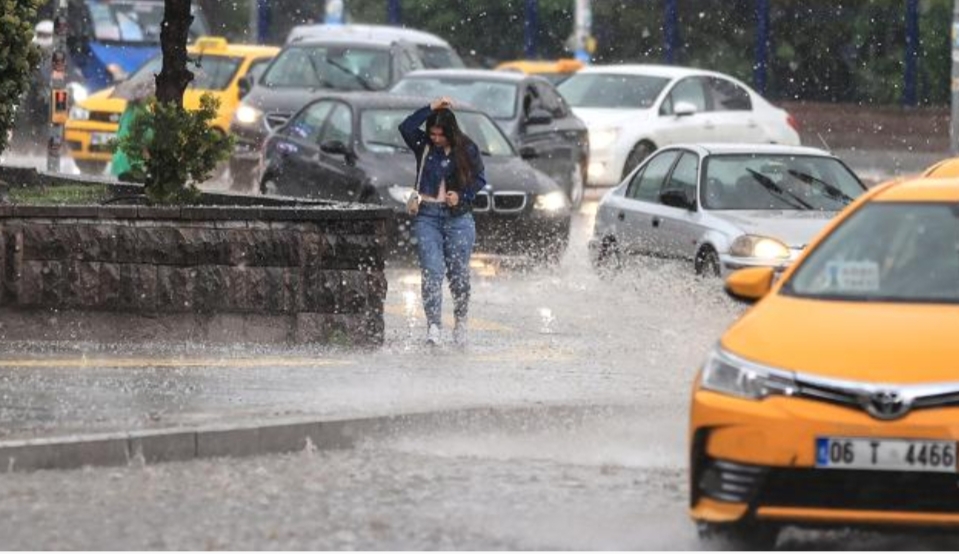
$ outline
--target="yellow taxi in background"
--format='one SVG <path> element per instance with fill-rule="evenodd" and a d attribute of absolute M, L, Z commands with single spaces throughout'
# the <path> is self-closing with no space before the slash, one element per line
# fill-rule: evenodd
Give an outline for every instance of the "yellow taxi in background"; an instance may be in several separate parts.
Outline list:
<path fill-rule="evenodd" d="M 703 534 L 724 537 L 740 547 L 773 548 L 781 525 L 939 526 L 959 530 L 959 258 L 959 179 L 918 178 L 878 186 L 859 198 L 828 225 L 778 281 L 770 268 L 748 268 L 729 275 L 725 287 L 730 296 L 758 302 L 726 331 L 695 379 L 689 428 L 691 514 Z"/>
<path fill-rule="evenodd" d="M 554 60 L 520 60 L 504 62 L 497 65 L 495 69 L 499 70 L 516 71 L 528 74 L 537 74 L 547 79 L 555 85 L 561 82 L 577 71 L 585 66 L 584 62 L 570 58 Z"/>
<path fill-rule="evenodd" d="M 213 125 L 224 133 L 228 132 L 230 122 L 240 99 L 239 80 L 248 74 L 259 75 L 280 48 L 269 46 L 230 44 L 221 37 L 205 37 L 188 46 L 188 52 L 192 59 L 198 60 L 200 66 L 188 65 L 195 77 L 184 95 L 184 106 L 188 109 L 199 109 L 201 96 L 208 92 L 220 99 L 220 107 Z M 65 126 L 65 141 L 69 151 L 81 172 L 95 174 L 102 173 L 112 157 L 111 141 L 115 138 L 120 118 L 126 107 L 126 99 L 113 97 L 113 86 L 92 95 L 72 108 Z M 160 72 L 162 65 L 162 56 L 157 56 L 146 63 L 133 74 L 130 79 L 140 79 Z"/>

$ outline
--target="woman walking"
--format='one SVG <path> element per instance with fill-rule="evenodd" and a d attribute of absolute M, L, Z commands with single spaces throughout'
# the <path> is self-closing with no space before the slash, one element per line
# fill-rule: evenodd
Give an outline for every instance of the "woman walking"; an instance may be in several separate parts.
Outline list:
<path fill-rule="evenodd" d="M 475 226 L 471 210 L 473 198 L 486 184 L 484 165 L 477 145 L 460 130 L 449 98 L 443 97 L 414 112 L 400 124 L 399 129 L 406 143 L 415 154 L 417 162 L 417 192 L 409 206 L 414 217 L 413 230 L 422 277 L 422 295 L 427 325 L 427 343 L 434 345 L 441 344 L 442 283 L 445 272 L 454 304 L 454 343 L 465 347 L 467 336 L 467 322 L 470 293 L 470 276 L 469 261 L 475 240 Z M 419 128 L 425 123 L 426 131 Z"/>

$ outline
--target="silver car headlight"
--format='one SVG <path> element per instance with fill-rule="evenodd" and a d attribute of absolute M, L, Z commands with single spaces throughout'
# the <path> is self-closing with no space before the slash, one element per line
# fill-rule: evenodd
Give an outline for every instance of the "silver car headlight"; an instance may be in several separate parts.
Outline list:
<path fill-rule="evenodd" d="M 262 111 L 252 106 L 245 104 L 241 104 L 237 110 L 235 116 L 235 120 L 241 124 L 246 125 L 252 125 L 257 123 L 263 115 Z"/>
<path fill-rule="evenodd" d="M 602 150 L 607 148 L 616 142 L 619 134 L 619 128 L 604 128 L 602 129 L 590 130 L 589 135 L 589 144 L 591 149 Z"/>
<path fill-rule="evenodd" d="M 83 108 L 79 106 L 72 106 L 69 111 L 69 119 L 79 121 L 84 121 L 89 120 L 90 114 L 89 110 Z"/>
<path fill-rule="evenodd" d="M 563 191 L 555 191 L 545 194 L 537 195 L 534 204 L 534 209 L 543 211 L 554 212 L 562 210 L 568 206 L 566 195 Z"/>
<path fill-rule="evenodd" d="M 396 185 L 388 187 L 388 192 L 391 198 L 397 202 L 405 205 L 414 191 L 412 187 Z"/>
<path fill-rule="evenodd" d="M 704 389 L 745 399 L 759 400 L 772 395 L 780 395 L 791 396 L 797 390 L 793 373 L 767 367 L 735 356 L 717 346 L 710 354 L 703 367 L 700 386 Z"/>
<path fill-rule="evenodd" d="M 771 260 L 782 259 L 788 259 L 790 256 L 790 251 L 787 245 L 779 240 L 774 238 L 755 235 L 742 235 L 734 240 L 729 250 L 730 254 L 737 257 L 756 258 Z"/>

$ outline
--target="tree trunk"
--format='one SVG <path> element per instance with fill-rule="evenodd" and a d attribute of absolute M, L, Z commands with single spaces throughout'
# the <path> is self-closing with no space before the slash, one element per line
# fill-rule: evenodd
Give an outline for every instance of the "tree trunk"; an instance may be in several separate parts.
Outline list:
<path fill-rule="evenodd" d="M 189 36 L 189 29 L 193 19 L 191 12 L 191 0 L 165 0 L 164 15 L 161 31 L 161 46 L 163 59 L 161 72 L 156 76 L 156 94 L 158 102 L 165 103 L 174 103 L 182 108 L 184 91 L 193 78 L 193 74 L 187 68 L 187 51 L 186 47 Z"/>

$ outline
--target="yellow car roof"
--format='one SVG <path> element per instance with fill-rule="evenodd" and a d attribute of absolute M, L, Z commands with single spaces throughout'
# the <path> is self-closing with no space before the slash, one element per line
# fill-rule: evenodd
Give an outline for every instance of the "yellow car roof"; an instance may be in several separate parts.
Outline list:
<path fill-rule="evenodd" d="M 566 58 L 555 60 L 517 60 L 504 62 L 495 67 L 499 70 L 517 70 L 526 73 L 571 73 L 577 71 L 585 66 L 583 62 L 570 58 Z"/>
<path fill-rule="evenodd" d="M 941 161 L 931 166 L 924 171 L 922 175 L 925 177 L 935 177 L 939 178 L 944 177 L 959 177 L 959 157 L 955 158 L 949 158 Z"/>
<path fill-rule="evenodd" d="M 273 46 L 242 44 L 232 44 L 220 37 L 201 37 L 192 44 L 188 46 L 187 50 L 191 54 L 227 55 L 249 57 L 264 55 L 269 56 L 275 56 L 281 48 Z"/>
<path fill-rule="evenodd" d="M 959 178 L 951 177 L 924 177 L 920 176 L 890 183 L 875 193 L 872 199 L 876 201 L 903 202 L 959 202 Z"/>

